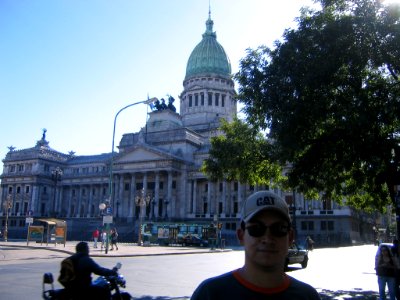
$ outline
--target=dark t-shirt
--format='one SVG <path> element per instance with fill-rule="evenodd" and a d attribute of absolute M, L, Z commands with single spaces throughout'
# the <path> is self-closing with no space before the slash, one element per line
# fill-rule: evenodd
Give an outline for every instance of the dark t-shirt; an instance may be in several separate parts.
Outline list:
<path fill-rule="evenodd" d="M 71 258 L 74 262 L 76 277 L 76 281 L 75 285 L 76 285 L 80 288 L 84 288 L 90 286 L 92 282 L 92 278 L 91 275 L 92 273 L 103 276 L 115 275 L 118 273 L 115 271 L 110 269 L 104 268 L 97 264 L 89 255 L 81 253 L 77 253 L 73 255 L 72 254 Z"/>
<path fill-rule="evenodd" d="M 244 300 L 294 300 L 320 300 L 319 294 L 313 287 L 294 278 L 289 276 L 287 276 L 283 285 L 272 289 L 269 289 L 258 287 L 244 280 L 237 271 L 225 273 L 217 277 L 207 279 L 200 284 L 192 295 L 191 300 Z"/>

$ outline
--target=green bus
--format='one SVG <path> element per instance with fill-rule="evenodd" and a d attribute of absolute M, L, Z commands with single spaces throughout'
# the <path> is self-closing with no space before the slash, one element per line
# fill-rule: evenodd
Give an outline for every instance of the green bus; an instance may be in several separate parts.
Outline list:
<path fill-rule="evenodd" d="M 143 239 L 144 243 L 156 244 L 163 245 L 180 245 L 184 244 L 185 239 L 189 236 L 193 236 L 202 240 L 206 241 L 215 240 L 217 235 L 216 227 L 212 224 L 203 224 L 181 223 L 163 223 L 154 222 L 150 223 L 145 223 L 142 225 L 141 232 Z"/>

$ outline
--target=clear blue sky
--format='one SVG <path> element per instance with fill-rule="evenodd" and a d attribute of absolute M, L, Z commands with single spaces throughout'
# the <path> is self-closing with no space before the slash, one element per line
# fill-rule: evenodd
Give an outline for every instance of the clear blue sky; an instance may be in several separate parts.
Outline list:
<path fill-rule="evenodd" d="M 43 128 L 47 129 L 46 137 L 53 149 L 66 153 L 72 150 L 78 155 L 87 155 L 111 152 L 113 123 L 116 112 L 128 104 L 145 99 L 149 96 L 161 98 L 169 94 L 176 99 L 175 103 L 179 112 L 179 95 L 182 91 L 187 61 L 191 52 L 200 41 L 205 30 L 205 22 L 208 18 L 209 0 L 204 0 L 0 0 L 0 101 L 1 105 L 0 124 L 0 158 L 4 159 L 10 145 L 20 149 L 33 147 L 41 137 Z M 238 72 L 238 61 L 245 56 L 245 50 L 264 44 L 269 46 L 283 35 L 284 28 L 295 27 L 294 18 L 299 16 L 299 7 L 312 4 L 312 0 L 211 0 L 211 14 L 219 43 L 223 46 L 231 62 L 233 72 Z M 146 123 L 146 105 L 139 105 L 122 112 L 117 121 L 115 144 L 118 145 L 123 133 L 137 132 Z"/>

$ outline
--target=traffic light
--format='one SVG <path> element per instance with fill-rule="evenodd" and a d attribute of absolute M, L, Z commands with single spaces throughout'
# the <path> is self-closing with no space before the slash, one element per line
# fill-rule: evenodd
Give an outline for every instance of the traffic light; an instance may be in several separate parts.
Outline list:
<path fill-rule="evenodd" d="M 220 229 L 221 231 L 222 227 L 222 223 L 218 223 L 218 229 Z"/>

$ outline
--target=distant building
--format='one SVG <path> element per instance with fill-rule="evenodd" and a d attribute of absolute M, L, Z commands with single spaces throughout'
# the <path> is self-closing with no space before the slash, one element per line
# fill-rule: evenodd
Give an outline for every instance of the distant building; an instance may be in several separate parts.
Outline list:
<path fill-rule="evenodd" d="M 216 34 L 213 30 L 213 22 L 209 16 L 202 39 L 192 52 L 188 60 L 180 101 L 180 113 L 176 113 L 172 97 L 157 103 L 151 103 L 153 108 L 145 125 L 139 132 L 124 134 L 118 146 L 119 152 L 84 156 L 62 153 L 50 147 L 44 131 L 41 139 L 31 148 L 18 150 L 11 148 L 3 161 L 4 165 L 1 177 L 1 221 L 4 228 L 6 211 L 3 205 L 8 198 L 11 202 L 9 231 L 24 238 L 25 215 L 29 212 L 34 218 L 43 217 L 63 218 L 72 224 L 82 224 L 70 227 L 69 232 L 76 235 L 83 230 L 92 231 L 79 226 L 97 226 L 104 212 L 99 208 L 102 203 L 110 204 L 112 214 L 121 234 L 121 226 L 133 240 L 132 232 L 136 232 L 141 209 L 138 202 L 141 198 L 147 200 L 143 213 L 145 222 L 208 223 L 222 222 L 222 232 L 233 236 L 240 217 L 239 213 L 243 199 L 255 191 L 267 187 L 256 187 L 236 182 L 209 182 L 200 168 L 210 149 L 210 138 L 219 134 L 219 127 L 223 118 L 229 121 L 238 113 L 230 62 L 223 48 L 217 41 Z M 316 241 L 316 246 L 373 242 L 375 218 L 347 207 L 342 207 L 330 202 L 307 200 L 301 195 L 275 191 L 291 205 L 297 236 L 302 241 L 309 235 Z M 111 190 L 111 204 L 107 202 Z"/>

